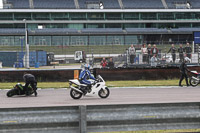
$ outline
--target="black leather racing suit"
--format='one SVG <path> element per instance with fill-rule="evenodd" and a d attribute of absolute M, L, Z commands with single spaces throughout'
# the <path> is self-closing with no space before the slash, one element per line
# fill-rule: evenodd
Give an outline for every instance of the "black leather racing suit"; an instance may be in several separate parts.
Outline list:
<path fill-rule="evenodd" d="M 37 95 L 37 91 L 36 93 L 37 87 L 37 81 L 35 80 L 35 76 L 31 74 L 25 74 L 23 77 L 23 78 L 25 82 L 25 87 L 24 87 L 26 95 L 31 95 L 29 94 L 28 93 L 28 88 L 29 84 L 30 84 L 34 91 L 36 97 Z"/>
<path fill-rule="evenodd" d="M 180 66 L 181 78 L 180 76 L 179 86 L 181 86 L 181 83 L 184 78 L 185 78 L 187 86 L 189 86 L 188 81 L 187 70 L 188 72 L 187 65 L 184 63 L 186 62 L 182 62 Z"/>

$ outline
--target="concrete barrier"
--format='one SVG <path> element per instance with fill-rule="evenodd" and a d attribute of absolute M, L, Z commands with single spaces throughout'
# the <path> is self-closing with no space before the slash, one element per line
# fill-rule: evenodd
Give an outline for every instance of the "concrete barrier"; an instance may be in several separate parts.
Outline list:
<path fill-rule="evenodd" d="M 74 69 L 45 69 L 47 70 L 41 69 L 36 70 L 32 69 L 34 70 L 0 70 L 0 81 L 3 82 L 23 82 L 23 76 L 24 72 L 27 72 L 32 74 L 35 75 L 37 81 L 40 82 L 66 82 L 70 79 L 73 79 L 74 77 Z"/>
<path fill-rule="evenodd" d="M 105 80 L 109 80 L 113 81 L 118 80 L 160 80 L 171 79 L 180 78 L 180 71 L 178 67 L 166 67 L 162 68 L 124 68 L 106 69 L 96 69 L 95 72 L 96 75 L 101 75 Z M 199 72 L 200 72 L 200 67 L 189 67 L 190 70 L 195 70 Z M 188 73 L 189 75 L 191 74 L 189 73 Z"/>
<path fill-rule="evenodd" d="M 168 79 L 172 79 L 179 78 L 180 76 L 180 72 L 178 67 L 170 67 L 166 68 L 123 68 L 107 69 L 103 69 L 97 68 L 93 70 L 93 72 L 95 76 L 100 75 L 106 80 L 142 80 L 149 80 Z M 43 70 L 45 69 L 31 70 L 6 70 L 0 69 L 0 81 L 3 82 L 22 82 L 23 80 L 23 73 L 26 72 L 33 74 L 36 78 L 38 82 L 66 82 L 70 79 L 74 79 L 74 74 L 76 70 L 79 70 L 79 73 L 81 69 L 51 69 Z M 200 72 L 200 67 L 189 67 L 190 70 L 195 70 L 199 72 Z M 78 75 L 76 75 L 77 79 Z"/>

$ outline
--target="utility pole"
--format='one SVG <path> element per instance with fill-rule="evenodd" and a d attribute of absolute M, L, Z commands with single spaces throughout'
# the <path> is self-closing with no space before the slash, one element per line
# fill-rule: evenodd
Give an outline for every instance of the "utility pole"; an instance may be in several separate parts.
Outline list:
<path fill-rule="evenodd" d="M 27 24 L 26 19 L 23 19 L 23 20 L 25 24 L 25 44 L 26 48 L 25 57 L 25 66 L 28 70 L 30 68 L 29 63 L 29 48 L 28 39 L 28 35 Z"/>

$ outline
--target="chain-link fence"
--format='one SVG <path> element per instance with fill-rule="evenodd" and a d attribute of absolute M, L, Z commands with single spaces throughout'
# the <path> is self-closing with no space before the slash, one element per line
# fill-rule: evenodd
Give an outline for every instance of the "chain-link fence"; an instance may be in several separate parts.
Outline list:
<path fill-rule="evenodd" d="M 112 56 L 115 67 L 119 67 L 133 65 L 147 65 L 147 64 L 151 65 L 151 59 L 154 55 L 143 55 L 141 51 L 142 44 L 134 44 L 135 52 L 134 62 L 130 62 L 130 56 L 127 51 L 131 45 L 76 45 L 72 46 L 60 45 L 55 46 L 37 45 L 30 45 L 29 50 L 29 63 L 31 67 L 35 67 L 37 63 L 37 65 L 41 66 L 45 66 L 54 64 L 58 64 L 67 65 L 71 63 L 85 62 L 93 65 L 97 67 L 101 67 L 101 60 L 105 57 L 108 63 Z M 13 67 L 23 67 L 26 63 L 26 49 L 24 45 L 19 46 L 0 46 L 1 50 L 0 54 L 0 58 L 3 66 Z M 159 50 L 156 56 L 156 64 L 159 65 L 173 64 L 177 64 L 181 62 L 180 55 L 178 51 L 179 47 L 179 44 L 183 44 L 183 48 L 187 47 L 186 46 L 186 42 L 174 42 L 176 50 L 175 53 L 175 58 L 169 51 L 172 45 L 168 42 L 163 42 L 156 45 L 157 49 Z M 198 63 L 199 56 L 197 51 L 195 51 L 195 47 L 193 45 L 190 41 L 191 52 L 190 63 Z M 183 51 L 183 56 L 186 57 L 187 53 Z M 148 46 L 149 43 L 145 44 Z M 152 48 L 153 46 L 155 44 L 152 44 Z"/>

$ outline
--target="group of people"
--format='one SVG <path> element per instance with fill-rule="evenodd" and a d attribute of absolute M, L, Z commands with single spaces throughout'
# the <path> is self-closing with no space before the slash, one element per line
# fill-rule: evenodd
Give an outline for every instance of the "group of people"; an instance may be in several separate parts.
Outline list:
<path fill-rule="evenodd" d="M 101 68 L 114 68 L 114 64 L 112 56 L 110 59 L 109 57 L 109 61 L 108 63 L 105 57 L 104 57 L 101 62 L 100 64 Z"/>
<path fill-rule="evenodd" d="M 188 82 L 187 71 L 188 71 L 186 63 L 188 60 L 184 58 L 184 55 L 190 59 L 191 58 L 192 48 L 191 48 L 189 43 L 187 43 L 185 48 L 184 46 L 184 49 L 182 44 L 180 44 L 178 50 L 177 51 L 174 45 L 173 43 L 172 45 L 168 52 L 169 53 L 171 52 L 173 60 L 174 63 L 176 59 L 176 50 L 177 52 L 178 51 L 180 59 L 180 62 L 182 62 L 180 66 L 181 77 L 179 82 L 179 86 L 182 86 L 181 83 L 184 78 L 185 78 L 187 86 L 189 86 Z M 143 62 L 145 63 L 156 62 L 157 60 L 158 50 L 155 44 L 154 44 L 152 48 L 150 43 L 147 48 L 146 45 L 147 44 L 143 44 L 141 51 L 143 58 Z M 25 83 L 24 90 L 25 88 L 25 94 L 28 95 L 32 95 L 28 93 L 28 87 L 30 84 L 33 89 L 35 96 L 37 96 L 37 82 L 34 75 L 28 73 L 24 73 L 24 76 L 23 76 Z M 88 78 L 92 79 L 96 80 L 95 79 L 91 74 L 89 70 L 90 66 L 89 65 L 85 65 L 84 69 L 80 74 L 79 79 L 81 83 L 88 85 L 88 88 L 91 88 L 91 83 L 88 79 Z M 109 62 L 107 62 L 106 58 L 103 58 L 103 59 L 100 64 L 102 68 L 114 68 L 114 64 L 112 56 L 110 59 L 109 57 Z M 129 51 L 130 59 L 130 63 L 132 64 L 134 63 L 134 59 L 136 56 L 136 51 L 133 45 L 130 45 L 132 46 L 128 49 Z M 85 90 L 84 91 L 85 93 Z"/>
<path fill-rule="evenodd" d="M 80 83 L 85 84 L 88 86 L 83 90 L 82 90 L 85 95 L 90 88 L 91 90 L 92 85 L 91 81 L 88 80 L 91 79 L 95 80 L 95 77 L 91 74 L 89 68 L 90 70 L 90 65 L 86 64 L 85 63 L 84 68 L 81 72 L 79 76 L 79 79 Z M 25 83 L 24 90 L 25 88 L 25 93 L 28 97 L 30 95 L 28 89 L 28 87 L 30 84 L 33 89 L 35 96 L 37 96 L 37 82 L 34 75 L 28 73 L 24 73 L 24 76 L 23 76 Z M 179 86 L 182 87 L 182 85 L 181 84 L 183 79 L 185 78 L 187 86 L 189 86 L 188 81 L 187 71 L 189 71 L 186 64 L 188 60 L 187 59 L 183 59 L 183 61 L 180 66 L 181 78 L 180 76 Z M 107 66 L 109 63 L 107 65 L 106 60 L 104 57 L 101 63 L 102 66 Z M 110 58 L 110 65 L 114 67 L 114 63 L 112 62 L 112 58 Z"/>
<path fill-rule="evenodd" d="M 146 47 L 146 44 L 143 44 L 141 49 L 142 59 L 142 60 L 144 64 L 150 64 L 154 66 L 155 64 L 153 63 L 157 62 L 158 55 L 159 51 L 157 47 L 156 48 L 156 44 L 154 44 L 152 48 L 151 44 L 148 44 L 148 47 Z M 182 44 L 180 44 L 178 50 L 176 48 L 173 43 L 171 47 L 168 52 L 169 53 L 171 53 L 172 57 L 173 63 L 175 63 L 176 57 L 176 52 L 178 51 L 180 60 L 180 62 L 183 62 L 184 56 L 188 57 L 190 60 L 191 58 L 192 49 L 189 43 L 188 42 L 184 48 Z M 130 59 L 130 63 L 132 64 L 135 63 L 136 51 L 133 44 L 129 47 L 129 49 L 128 50 Z"/>
<path fill-rule="evenodd" d="M 143 63 L 149 63 L 147 64 L 151 63 L 151 66 L 156 66 L 158 52 L 159 52 L 158 48 L 157 48 L 155 43 L 152 48 L 150 43 L 149 45 L 148 43 L 148 47 L 146 49 L 146 44 L 143 44 L 142 48 L 141 49 L 141 53 L 143 57 Z"/>
<path fill-rule="evenodd" d="M 157 60 L 157 58 L 156 58 L 158 54 L 159 50 L 158 49 L 156 46 L 156 44 L 152 45 L 154 46 L 152 48 L 150 43 L 147 48 L 146 45 L 147 44 L 143 44 L 141 49 L 141 53 L 143 58 L 143 63 L 149 64 L 149 63 Z M 136 51 L 133 44 L 132 44 L 130 48 L 129 46 L 128 53 L 129 51 L 130 62 L 131 64 L 135 63 L 134 60 L 136 56 Z"/>
<path fill-rule="evenodd" d="M 83 90 L 84 94 L 87 92 L 87 89 L 90 89 L 92 84 L 88 79 L 92 79 L 95 80 L 95 79 L 91 74 L 89 70 L 90 68 L 90 66 L 86 64 L 84 68 L 85 68 L 85 69 L 81 71 L 79 78 L 80 82 L 87 85 L 87 86 L 86 90 Z M 181 64 L 179 68 L 180 70 L 181 76 L 179 82 L 179 86 L 182 87 L 181 82 L 182 84 L 182 82 L 185 77 L 186 82 L 186 85 L 189 86 L 187 72 L 190 70 L 187 67 L 186 63 L 189 61 L 188 58 L 184 58 L 184 56 Z M 103 58 L 103 60 L 101 62 L 101 66 L 105 68 L 105 67 L 109 65 L 110 62 L 110 64 L 113 68 L 114 66 L 114 64 L 111 57 L 110 60 L 110 61 L 108 64 L 105 58 Z M 151 52 L 155 52 L 155 53 L 157 52 L 153 50 L 157 49 L 156 46 L 156 45 L 153 46 L 155 47 L 151 49 Z M 156 54 L 154 54 L 152 58 L 156 57 Z M 188 47 L 188 44 L 187 45 Z"/>
<path fill-rule="evenodd" d="M 178 51 L 180 60 L 179 62 L 183 62 L 184 58 L 184 56 L 188 57 L 190 60 L 191 58 L 192 49 L 189 43 L 186 43 L 186 45 L 184 48 L 182 44 L 180 44 L 178 50 L 176 48 L 173 43 L 171 47 L 168 52 L 169 53 L 171 53 L 172 57 L 173 63 L 175 63 L 176 57 L 176 51 Z"/>

